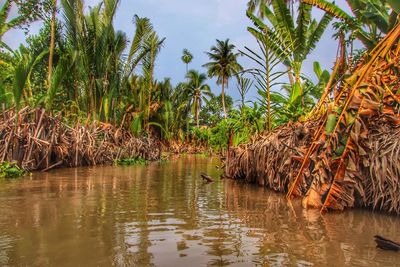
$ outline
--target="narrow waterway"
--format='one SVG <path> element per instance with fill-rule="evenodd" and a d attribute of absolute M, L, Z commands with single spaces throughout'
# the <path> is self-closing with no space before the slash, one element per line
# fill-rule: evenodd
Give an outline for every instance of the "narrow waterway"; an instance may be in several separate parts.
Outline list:
<path fill-rule="evenodd" d="M 166 163 L 152 163 L 147 166 L 119 167 L 98 167 L 58 170 L 47 173 L 35 173 L 30 177 L 16 181 L 0 182 L 0 266 L 208 266 L 393 266 L 400 265 L 400 253 L 382 251 L 375 248 L 373 236 L 379 234 L 400 241 L 400 218 L 363 210 L 355 210 L 342 213 L 332 213 L 322 216 L 315 210 L 302 210 L 300 202 L 288 203 L 283 195 L 279 195 L 259 187 L 241 184 L 233 181 L 217 181 L 211 184 L 204 184 L 200 177 L 201 171 L 218 178 L 219 172 L 215 167 L 219 161 L 206 157 L 184 156 Z"/>

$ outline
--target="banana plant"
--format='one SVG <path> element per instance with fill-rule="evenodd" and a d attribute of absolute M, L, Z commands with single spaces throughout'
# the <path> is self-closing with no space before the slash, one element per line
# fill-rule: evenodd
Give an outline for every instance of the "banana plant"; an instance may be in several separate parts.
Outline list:
<path fill-rule="evenodd" d="M 252 21 L 258 30 L 257 35 L 266 35 L 268 46 L 268 53 L 271 53 L 283 63 L 286 67 L 290 84 L 289 95 L 289 102 L 292 106 L 296 106 L 297 101 L 301 101 L 302 111 L 306 110 L 304 97 L 306 94 L 302 85 L 301 75 L 303 63 L 316 46 L 332 19 L 331 15 L 327 13 L 319 20 L 312 18 L 311 6 L 301 2 L 298 7 L 298 14 L 296 18 L 292 15 L 284 0 L 271 0 L 271 7 L 261 2 L 260 7 L 269 23 L 264 23 L 264 21 L 248 11 L 247 15 Z M 254 34 L 255 30 L 250 31 Z"/>
<path fill-rule="evenodd" d="M 387 34 L 395 27 L 398 22 L 398 17 L 400 13 L 400 2 L 397 0 L 348 0 L 346 1 L 350 8 L 353 15 L 346 12 L 334 3 L 329 2 L 325 0 L 301 0 L 306 4 L 312 5 L 317 7 L 329 14 L 347 23 L 352 29 L 357 37 L 369 50 L 373 49 L 382 37 L 382 34 Z"/>

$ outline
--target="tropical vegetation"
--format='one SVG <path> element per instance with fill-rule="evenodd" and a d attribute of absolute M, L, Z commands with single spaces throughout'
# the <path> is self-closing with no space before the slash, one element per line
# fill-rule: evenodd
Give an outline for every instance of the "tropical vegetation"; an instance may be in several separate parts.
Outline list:
<path fill-rule="evenodd" d="M 400 8 L 396 0 L 348 0 L 349 14 L 333 3 L 323 0 L 288 1 L 284 0 L 249 0 L 246 16 L 253 25 L 247 32 L 258 46 L 255 50 L 248 46 L 238 47 L 228 39 L 216 41 L 205 53 L 209 62 L 202 62 L 203 69 L 193 69 L 190 65 L 196 57 L 186 48 L 182 49 L 180 59 L 186 70 L 181 81 L 174 84 L 169 77 L 161 78 L 156 75 L 157 62 L 168 39 L 158 35 L 149 18 L 132 15 L 132 32 L 126 33 L 115 28 L 115 20 L 120 0 L 103 0 L 98 4 L 88 9 L 84 0 L 32 0 L 25 1 L 3 1 L 0 12 L 0 38 L 9 31 L 18 28 L 28 29 L 29 22 L 40 20 L 43 26 L 38 34 L 28 35 L 25 44 L 14 50 L 1 40 L 0 65 L 0 106 L 3 112 L 11 110 L 16 111 L 15 121 L 21 120 L 18 112 L 26 114 L 26 109 L 41 109 L 71 128 L 98 122 L 104 127 L 114 127 L 116 136 L 122 131 L 137 138 L 155 138 L 166 147 L 201 147 L 218 152 L 248 142 L 257 134 L 270 133 L 282 126 L 292 123 L 304 122 L 330 112 L 343 82 L 361 64 L 371 59 L 371 53 L 377 45 L 397 27 Z M 305 64 L 330 25 L 334 27 L 334 38 L 338 43 L 337 60 L 332 70 L 324 70 L 319 62 L 313 62 L 314 75 L 305 74 Z M 325 13 L 317 19 L 312 9 L 320 8 Z M 231 96 L 235 85 L 240 98 L 234 100 Z M 243 58 L 251 60 L 250 66 L 243 64 Z M 353 49 L 357 41 L 363 49 Z M 338 121 L 338 116 L 330 116 L 330 120 Z M 96 144 L 102 135 L 96 135 Z M 249 98 L 249 92 L 256 96 Z"/>

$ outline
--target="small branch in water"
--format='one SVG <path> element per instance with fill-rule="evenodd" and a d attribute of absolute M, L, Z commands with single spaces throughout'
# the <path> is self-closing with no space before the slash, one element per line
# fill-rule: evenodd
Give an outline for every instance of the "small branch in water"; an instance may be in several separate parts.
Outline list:
<path fill-rule="evenodd" d="M 210 176 L 204 173 L 201 173 L 201 176 L 203 180 L 204 181 L 208 183 L 214 182 L 213 178 Z"/>
<path fill-rule="evenodd" d="M 48 171 L 54 168 L 63 164 L 63 160 L 60 161 L 55 164 L 54 164 L 43 170 L 41 171 L 44 172 Z"/>
<path fill-rule="evenodd" d="M 382 237 L 383 236 L 375 235 L 374 237 L 375 239 L 376 244 L 377 242 L 377 247 L 384 250 L 389 250 L 398 252 L 400 249 L 400 244 Z"/>

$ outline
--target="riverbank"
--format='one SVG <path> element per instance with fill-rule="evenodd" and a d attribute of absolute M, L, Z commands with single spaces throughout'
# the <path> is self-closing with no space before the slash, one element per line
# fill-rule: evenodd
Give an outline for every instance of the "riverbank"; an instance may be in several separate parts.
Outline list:
<path fill-rule="evenodd" d="M 85 123 L 77 122 L 74 126 L 66 125 L 59 116 L 50 116 L 44 109 L 33 109 L 26 107 L 17 113 L 13 110 L 6 110 L 0 116 L 0 163 L 7 162 L 14 162 L 23 169 L 29 171 L 41 170 L 46 171 L 58 167 L 72 167 L 102 165 L 109 165 L 121 159 L 140 158 L 147 160 L 157 160 L 161 158 L 161 145 L 158 140 L 144 137 L 137 138 L 124 129 L 118 128 L 110 124 L 93 121 Z"/>
<path fill-rule="evenodd" d="M 342 81 L 338 81 L 327 87 L 319 103 L 311 114 L 315 118 L 304 122 L 292 123 L 260 136 L 251 143 L 230 150 L 228 160 L 227 176 L 264 186 L 276 191 L 287 193 L 288 198 L 299 197 L 303 198 L 303 206 L 319 209 L 323 212 L 330 210 L 341 210 L 354 207 L 365 207 L 390 213 L 400 214 L 400 141 L 400 82 L 398 76 L 400 72 L 400 46 L 398 42 L 400 35 L 400 26 L 398 26 L 383 39 L 371 53 L 366 55 L 348 77 Z M 334 96 L 331 100 L 330 95 Z"/>

